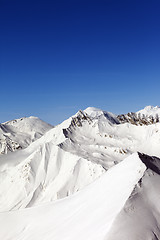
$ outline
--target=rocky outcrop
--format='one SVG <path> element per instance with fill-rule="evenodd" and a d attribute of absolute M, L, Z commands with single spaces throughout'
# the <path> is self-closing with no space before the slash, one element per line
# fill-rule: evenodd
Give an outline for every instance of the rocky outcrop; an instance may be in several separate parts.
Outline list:
<path fill-rule="evenodd" d="M 118 115 L 117 117 L 121 124 L 122 123 L 128 123 L 126 122 L 136 125 L 141 125 L 139 126 L 146 125 L 150 125 L 155 123 L 160 122 L 160 119 L 158 114 L 154 116 L 150 115 L 148 116 L 144 114 L 139 113 L 135 113 L 131 112 L 132 113 L 122 114 Z"/>

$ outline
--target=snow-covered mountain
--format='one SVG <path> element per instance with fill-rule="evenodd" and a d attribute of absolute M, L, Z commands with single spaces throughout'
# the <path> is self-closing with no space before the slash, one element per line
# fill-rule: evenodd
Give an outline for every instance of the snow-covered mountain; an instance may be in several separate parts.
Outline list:
<path fill-rule="evenodd" d="M 160 116 L 160 107 L 158 106 L 153 107 L 155 106 L 146 106 L 145 108 L 137 112 L 137 113 L 144 114 L 146 116 L 151 116 L 156 117 L 157 115 Z"/>
<path fill-rule="evenodd" d="M 145 108 L 137 112 L 136 113 L 132 112 L 125 114 L 121 114 L 117 116 L 118 120 L 122 123 L 128 122 L 132 124 L 139 125 L 149 125 L 155 123 L 160 122 L 160 107 L 156 106 L 157 107 L 150 106 L 146 106 Z"/>
<path fill-rule="evenodd" d="M 160 182 L 160 124 L 158 120 L 160 116 L 160 107 L 148 107 L 136 113 L 117 115 L 95 108 L 89 108 L 80 111 L 56 127 L 48 129 L 33 118 L 32 125 L 29 119 L 7 122 L 2 125 L 6 127 L 14 127 L 18 129 L 15 135 L 18 139 L 20 133 L 34 132 L 34 136 L 41 131 L 41 138 L 28 141 L 28 146 L 24 149 L 0 156 L 0 211 L 6 213 L 0 213 L 0 222 L 3 227 L 0 231 L 0 239 L 28 239 L 46 239 L 50 240 L 75 239 L 121 240 L 122 239 L 141 240 L 160 239 L 160 217 L 158 200 L 160 196 L 159 186 Z M 13 231 L 7 231 L 8 224 L 13 227 Z M 137 222 L 141 219 L 141 227 Z M 14 224 L 13 219 L 18 219 Z M 153 116 L 154 121 L 150 121 Z"/>
<path fill-rule="evenodd" d="M 37 239 L 41 240 L 45 239 L 50 240 L 52 239 L 57 240 L 67 239 L 72 240 L 82 240 L 86 239 L 97 240 L 141 240 L 160 239 L 160 211 L 159 213 L 160 205 L 159 200 L 160 194 L 159 185 L 160 179 L 159 170 L 160 168 L 159 159 L 151 158 L 147 156 L 135 153 L 109 170 L 99 179 L 86 187 L 78 193 L 54 203 L 48 204 L 34 208 L 28 208 L 23 210 L 0 213 L 0 239 L 8 239 L 19 240 L 23 239 L 32 240 Z"/>
<path fill-rule="evenodd" d="M 46 132 L 52 128 L 54 126 L 52 126 L 48 124 L 36 117 L 26 117 L 18 119 L 17 119 L 3 123 L 0 124 L 0 154 L 5 154 L 9 152 L 12 152 L 16 150 L 25 148 L 31 143 L 42 136 Z"/>

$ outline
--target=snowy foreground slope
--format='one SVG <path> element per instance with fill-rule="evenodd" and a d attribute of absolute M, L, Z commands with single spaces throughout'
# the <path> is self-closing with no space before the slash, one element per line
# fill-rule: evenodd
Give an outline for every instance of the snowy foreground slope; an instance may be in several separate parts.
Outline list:
<path fill-rule="evenodd" d="M 54 203 L 36 207 L 15 211 L 0 213 L 0 239 L 6 240 L 10 239 L 15 240 L 33 240 L 37 239 L 42 240 L 61 240 L 65 239 L 72 240 L 82 240 L 86 239 L 97 240 L 141 240 L 160 239 L 160 201 L 159 203 L 160 191 L 159 187 L 160 179 L 160 164 L 159 159 L 153 159 L 149 157 L 135 153 L 120 163 L 113 167 L 100 178 L 77 193 L 65 199 L 59 200 Z"/>
<path fill-rule="evenodd" d="M 48 129 L 41 137 L 34 142 L 30 141 L 27 148 L 0 156 L 0 227 L 0 239 L 28 239 L 64 240 L 80 239 L 129 240 L 141 240 L 160 239 L 160 206 L 159 202 L 160 196 L 159 186 L 160 182 L 160 147 L 160 124 L 159 120 L 160 108 L 150 106 L 136 113 L 117 115 L 94 108 L 89 108 L 76 114 L 56 127 Z M 20 132 L 27 131 L 23 122 L 19 127 Z M 34 133 L 40 132 L 38 124 L 35 124 Z"/>

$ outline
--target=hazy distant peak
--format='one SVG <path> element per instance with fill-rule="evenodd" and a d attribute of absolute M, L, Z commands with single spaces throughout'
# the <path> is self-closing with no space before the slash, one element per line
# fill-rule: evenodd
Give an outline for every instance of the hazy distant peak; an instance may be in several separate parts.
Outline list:
<path fill-rule="evenodd" d="M 155 106 L 155 107 L 150 105 L 148 107 L 147 105 L 144 109 L 147 111 L 160 109 L 159 108 L 159 106 Z"/>
<path fill-rule="evenodd" d="M 34 116 L 30 116 L 27 118 L 34 119 L 40 119 L 38 117 Z"/>
<path fill-rule="evenodd" d="M 99 111 L 103 111 L 101 109 L 94 107 L 87 107 L 84 111 L 89 113 L 90 112 L 97 111 L 95 112 Z"/>
<path fill-rule="evenodd" d="M 4 122 L 3 123 L 3 124 L 8 125 L 9 124 L 13 124 L 21 121 L 25 119 L 27 117 L 23 117 L 21 118 L 15 119 Z"/>

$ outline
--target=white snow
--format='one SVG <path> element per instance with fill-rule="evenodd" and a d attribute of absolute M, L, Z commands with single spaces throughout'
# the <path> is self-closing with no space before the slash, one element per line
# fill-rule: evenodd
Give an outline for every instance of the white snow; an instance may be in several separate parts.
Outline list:
<path fill-rule="evenodd" d="M 159 176 L 160 170 L 160 159 L 154 159 L 153 163 L 156 165 L 156 160 L 158 164 L 157 163 L 158 168 L 157 169 L 159 173 L 158 174 L 150 169 L 147 170 L 141 180 L 136 186 L 130 197 L 127 201 L 124 207 L 119 214 L 113 224 L 110 230 L 107 234 L 105 240 L 126 240 L 130 239 L 137 240 L 149 240 L 151 239 L 156 240 L 160 239 L 160 200 L 159 202 L 160 196 L 160 174 Z"/>
<path fill-rule="evenodd" d="M 128 156 L 137 151 L 160 157 L 160 150 L 159 146 L 160 136 L 160 123 L 150 125 L 138 126 L 129 123 L 121 124 L 114 124 L 102 114 L 103 118 L 99 118 L 85 119 L 82 113 L 77 114 L 47 132 L 40 138 L 31 144 L 26 149 L 5 155 L 0 155 L 0 211 L 6 211 L 38 205 L 68 196 L 78 191 L 102 175 L 105 171 L 124 159 Z M 77 117 L 82 118 L 82 126 L 75 126 L 71 121 Z"/>
<path fill-rule="evenodd" d="M 89 107 L 85 109 L 84 112 L 86 112 L 89 116 L 93 118 L 97 118 L 102 115 L 103 115 L 103 111 L 100 109 L 93 107 Z"/>
<path fill-rule="evenodd" d="M 54 128 L 35 117 L 23 118 L 0 124 L 0 135 L 1 153 L 8 153 L 0 155 L 0 239 L 7 240 L 30 240 L 34 239 L 57 240 L 134 240 L 155 240 L 160 239 L 160 207 L 159 203 L 160 195 L 159 187 L 160 181 L 160 174 L 150 169 L 146 169 L 145 165 L 138 156 L 137 151 L 160 158 L 160 122 L 147 125 L 134 125 L 129 122 L 121 124 L 114 114 L 94 108 L 89 108 L 79 112 Z M 155 117 L 160 116 L 159 107 L 149 106 L 137 113 L 147 116 L 151 114 Z M 21 150 L 18 148 L 26 148 Z M 159 159 L 155 160 L 159 163 Z"/>
<path fill-rule="evenodd" d="M 115 114 L 111 113 L 112 112 L 103 111 L 100 109 L 92 107 L 89 107 L 85 109 L 84 112 L 85 113 L 92 119 L 101 119 L 101 121 L 108 119 L 109 121 L 109 123 L 114 123 L 118 122 L 117 123 L 119 122 Z"/>
<path fill-rule="evenodd" d="M 1 182 L 0 187 L 0 211 L 5 211 L 27 207 L 44 202 L 52 201 L 56 199 L 65 197 L 79 190 L 104 173 L 102 166 L 96 163 L 92 163 L 81 157 L 65 151 L 58 146 L 59 142 L 64 141 L 63 130 L 60 125 L 49 131 L 42 137 L 33 143 L 26 149 L 3 156 L 0 156 L 0 178 Z M 66 126 L 66 122 L 61 124 Z M 83 177 L 86 172 L 86 178 Z"/>
<path fill-rule="evenodd" d="M 86 239 L 97 240 L 103 240 L 110 229 L 115 219 L 125 204 L 125 203 L 139 180 L 143 175 L 146 167 L 139 158 L 138 154 L 134 154 L 112 168 L 99 179 L 82 190 L 72 196 L 48 205 L 16 211 L 0 213 L 0 239 L 6 240 L 10 239 L 15 240 L 25 239 L 26 240 L 33 240 L 37 239 L 42 240 L 60 240 L 64 239 L 69 240 L 82 240 Z"/>
<path fill-rule="evenodd" d="M 52 128 L 54 127 L 48 124 L 36 117 L 31 117 L 25 118 L 27 117 L 23 118 L 17 119 L 0 124 L 0 153 L 3 154 L 7 154 L 8 152 L 12 152 L 19 149 L 25 148 L 31 143 L 41 137 L 46 132 Z"/>
<path fill-rule="evenodd" d="M 160 107 L 158 106 L 153 107 L 155 106 L 147 106 L 143 109 L 136 112 L 142 114 L 143 114 L 148 117 L 148 116 L 153 115 L 151 116 L 156 117 L 156 115 L 160 116 Z"/>

